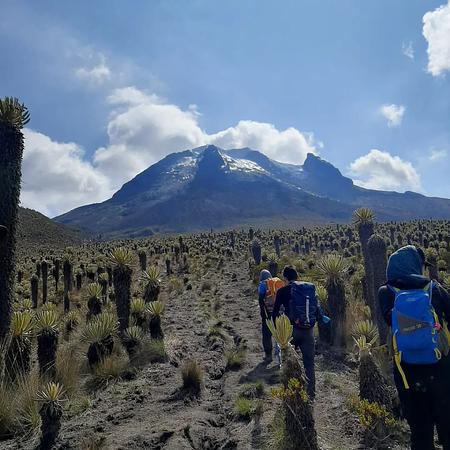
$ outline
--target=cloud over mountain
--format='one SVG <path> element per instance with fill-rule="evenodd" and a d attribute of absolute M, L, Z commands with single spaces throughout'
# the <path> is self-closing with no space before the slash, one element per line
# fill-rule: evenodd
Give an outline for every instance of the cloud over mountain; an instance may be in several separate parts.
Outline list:
<path fill-rule="evenodd" d="M 357 185 L 370 189 L 383 190 L 393 190 L 403 192 L 409 190 L 421 190 L 421 182 L 419 174 L 410 162 L 402 160 L 400 157 L 391 155 L 390 153 L 376 149 L 372 149 L 369 153 L 356 159 L 350 166 L 350 174 Z"/>
<path fill-rule="evenodd" d="M 302 164 L 308 153 L 316 153 L 316 145 L 312 133 L 303 133 L 292 127 L 285 130 L 279 130 L 272 124 L 249 120 L 240 120 L 237 125 L 210 135 L 199 126 L 199 114 L 194 105 L 186 109 L 170 103 L 155 95 L 150 95 L 133 87 L 126 87 L 114 91 L 109 97 L 109 101 L 114 108 L 107 127 L 109 144 L 97 150 L 94 157 L 94 162 L 103 173 L 111 178 L 116 187 L 171 152 L 207 144 L 214 144 L 226 149 L 244 147 L 257 148 L 271 158 L 283 162 Z"/>
<path fill-rule="evenodd" d="M 42 213 L 52 216 L 68 210 L 87 202 L 96 202 L 108 198 L 111 194 L 109 179 L 95 168 L 90 162 L 83 159 L 84 153 L 83 149 L 75 143 L 61 143 L 54 141 L 44 134 L 28 129 L 24 129 L 25 147 L 22 170 L 23 176 L 21 199 L 22 206 L 38 209 Z"/>

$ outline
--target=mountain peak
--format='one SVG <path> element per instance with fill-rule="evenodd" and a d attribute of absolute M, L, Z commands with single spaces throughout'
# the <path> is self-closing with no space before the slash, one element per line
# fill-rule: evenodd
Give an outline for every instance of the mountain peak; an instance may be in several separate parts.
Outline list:
<path fill-rule="evenodd" d="M 334 166 L 315 154 L 308 154 L 303 166 L 276 162 L 261 152 L 247 148 L 224 150 L 214 145 L 205 146 L 168 155 L 139 174 L 127 183 L 110 199 L 101 204 L 84 206 L 56 218 L 60 222 L 70 224 L 112 236 L 138 235 L 152 232 L 181 230 L 185 231 L 265 221 L 272 223 L 289 219 L 311 223 L 317 221 L 336 221 L 349 220 L 353 210 L 361 206 L 373 207 L 379 218 L 386 220 L 428 217 L 450 218 L 450 201 L 442 199 L 432 199 L 412 193 L 403 194 L 374 191 L 357 187 Z"/>
<path fill-rule="evenodd" d="M 335 166 L 316 155 L 309 152 L 303 166 L 303 170 L 305 175 L 305 188 L 320 195 L 335 198 L 341 199 L 345 198 L 349 195 L 353 195 L 353 182 L 351 179 L 344 177 L 340 171 Z"/>

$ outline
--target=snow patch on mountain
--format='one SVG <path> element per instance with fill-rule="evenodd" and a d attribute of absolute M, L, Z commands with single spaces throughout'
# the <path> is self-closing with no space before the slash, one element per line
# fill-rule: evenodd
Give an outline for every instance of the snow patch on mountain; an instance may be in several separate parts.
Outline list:
<path fill-rule="evenodd" d="M 227 165 L 228 169 L 232 171 L 238 171 L 251 172 L 262 173 L 266 174 L 268 172 L 256 163 L 250 160 L 244 159 L 234 159 L 229 156 L 222 154 L 222 156 Z"/>

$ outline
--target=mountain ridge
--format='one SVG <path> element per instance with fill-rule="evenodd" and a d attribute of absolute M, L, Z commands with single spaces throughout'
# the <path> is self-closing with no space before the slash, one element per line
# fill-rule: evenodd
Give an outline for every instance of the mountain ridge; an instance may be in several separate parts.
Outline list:
<path fill-rule="evenodd" d="M 224 150 L 211 145 L 170 154 L 146 169 L 127 182 L 108 200 L 101 203 L 82 206 L 55 218 L 57 222 L 74 226 L 107 236 L 139 236 L 162 232 L 179 232 L 198 231 L 211 228 L 221 228 L 265 221 L 275 224 L 287 221 L 309 224 L 334 221 L 343 222 L 350 220 L 353 210 L 362 206 L 372 207 L 380 220 L 407 220 L 417 218 L 450 218 L 450 200 L 430 197 L 410 192 L 403 193 L 370 190 L 355 185 L 351 179 L 344 176 L 335 166 L 316 155 L 309 153 L 303 165 L 288 164 L 275 161 L 260 152 L 248 148 Z"/>

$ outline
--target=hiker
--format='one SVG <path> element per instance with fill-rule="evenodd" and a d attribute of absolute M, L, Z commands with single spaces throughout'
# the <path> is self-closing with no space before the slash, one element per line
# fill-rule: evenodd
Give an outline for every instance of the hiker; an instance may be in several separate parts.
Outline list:
<path fill-rule="evenodd" d="M 265 269 L 260 272 L 260 282 L 258 287 L 259 303 L 262 322 L 262 342 L 265 355 L 265 362 L 272 362 L 272 353 L 273 349 L 272 340 L 272 336 L 266 321 L 272 318 L 272 316 L 276 293 L 279 288 L 284 286 L 284 282 L 277 277 L 273 277 L 270 271 Z M 281 364 L 281 350 L 276 342 L 275 349 L 275 353 L 277 357 L 279 366 Z"/>
<path fill-rule="evenodd" d="M 296 349 L 299 349 L 302 355 L 305 373 L 307 380 L 307 392 L 310 400 L 314 400 L 315 394 L 315 369 L 314 365 L 315 351 L 314 326 L 318 320 L 325 320 L 315 293 L 315 285 L 311 283 L 299 282 L 297 272 L 293 266 L 286 266 L 283 271 L 283 276 L 286 281 L 287 285 L 279 289 L 277 293 L 273 310 L 273 319 L 280 315 L 280 308 L 284 306 L 284 312 L 289 318 L 293 326 L 293 344 Z"/>
<path fill-rule="evenodd" d="M 434 450 L 434 427 L 436 426 L 440 442 L 445 450 L 450 450 L 450 376 L 449 335 L 447 323 L 450 319 L 450 295 L 439 283 L 423 275 L 424 268 L 429 265 L 422 250 L 411 245 L 400 249 L 390 256 L 387 267 L 387 283 L 380 288 L 378 293 L 381 312 L 388 325 L 392 328 L 394 356 L 394 376 L 403 414 L 409 425 L 411 432 L 411 450 Z"/>

